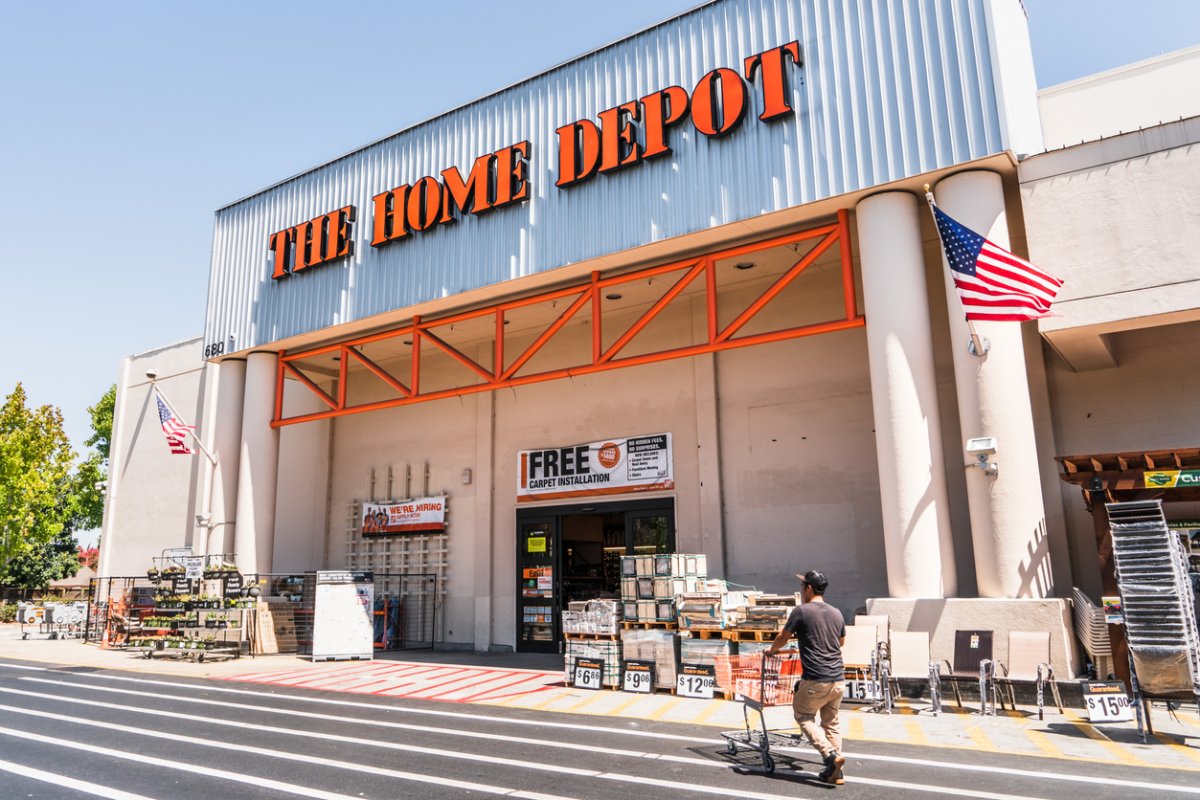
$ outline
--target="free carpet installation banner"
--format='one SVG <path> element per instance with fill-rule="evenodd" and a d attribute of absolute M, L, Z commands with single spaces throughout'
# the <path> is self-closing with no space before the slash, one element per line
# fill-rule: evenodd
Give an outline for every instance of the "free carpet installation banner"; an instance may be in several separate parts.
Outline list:
<path fill-rule="evenodd" d="M 446 496 L 421 498 L 386 504 L 364 503 L 361 531 L 364 536 L 374 536 L 396 534 L 441 532 L 445 531 Z"/>
<path fill-rule="evenodd" d="M 565 498 L 577 498 L 627 493 L 674 489 L 671 433 L 662 433 L 621 439 L 614 439 L 567 447 L 522 451 L 518 453 L 518 502 Z"/>

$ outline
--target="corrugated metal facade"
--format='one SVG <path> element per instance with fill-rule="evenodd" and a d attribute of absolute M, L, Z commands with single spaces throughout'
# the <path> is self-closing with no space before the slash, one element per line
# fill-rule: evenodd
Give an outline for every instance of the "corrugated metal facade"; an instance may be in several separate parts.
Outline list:
<path fill-rule="evenodd" d="M 423 302 L 995 154 L 1009 147 L 993 71 L 1004 55 L 988 35 L 992 4 L 1016 4 L 1012 0 L 719 0 L 464 107 L 419 125 L 223 209 L 216 216 L 205 341 L 223 341 L 233 335 L 238 351 Z M 744 57 L 798 39 L 805 63 L 791 73 L 795 116 L 765 124 L 757 120 L 762 95 L 751 90 L 752 106 L 741 126 L 724 138 L 708 139 L 685 123 L 671 129 L 672 154 L 565 189 L 556 188 L 557 127 L 676 84 L 690 90 L 703 74 L 720 66 L 740 71 Z M 456 165 L 465 174 L 476 157 L 525 139 L 531 141 L 529 200 L 378 248 L 370 247 L 373 195 Z M 268 235 L 349 204 L 358 208 L 354 256 L 277 281 L 272 279 Z"/>

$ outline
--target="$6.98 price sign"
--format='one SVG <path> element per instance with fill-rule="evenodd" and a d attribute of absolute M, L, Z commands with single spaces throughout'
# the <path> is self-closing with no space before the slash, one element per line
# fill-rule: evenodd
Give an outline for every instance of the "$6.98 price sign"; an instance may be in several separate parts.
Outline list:
<path fill-rule="evenodd" d="M 574 686 L 585 689 L 597 690 L 601 688 L 604 669 L 604 660 L 578 658 L 575 663 L 573 682 Z"/>

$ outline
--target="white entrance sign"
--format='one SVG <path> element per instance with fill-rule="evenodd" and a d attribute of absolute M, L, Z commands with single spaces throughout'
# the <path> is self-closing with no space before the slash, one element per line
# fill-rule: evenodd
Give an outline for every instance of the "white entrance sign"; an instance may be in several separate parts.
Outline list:
<path fill-rule="evenodd" d="M 374 578 L 371 572 L 319 571 L 316 575 L 316 586 L 313 613 L 313 629 L 312 660 L 373 659 L 373 646 Z"/>
<path fill-rule="evenodd" d="M 626 493 L 674 489 L 673 458 L 670 432 L 562 447 L 518 452 L 518 483 L 517 498 L 519 502 L 561 498 L 577 498 Z"/>

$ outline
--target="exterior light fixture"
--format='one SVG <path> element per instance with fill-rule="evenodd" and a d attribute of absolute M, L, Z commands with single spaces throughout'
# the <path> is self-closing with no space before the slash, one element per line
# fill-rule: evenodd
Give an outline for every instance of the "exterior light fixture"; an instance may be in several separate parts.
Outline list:
<path fill-rule="evenodd" d="M 745 262 L 739 262 L 734 265 L 734 268 L 741 271 L 752 269 L 756 267 L 756 263 L 747 261 Z"/>
<path fill-rule="evenodd" d="M 606 300 L 613 300 L 613 301 L 622 299 L 623 295 L 619 293 L 610 293 L 605 295 Z"/>

